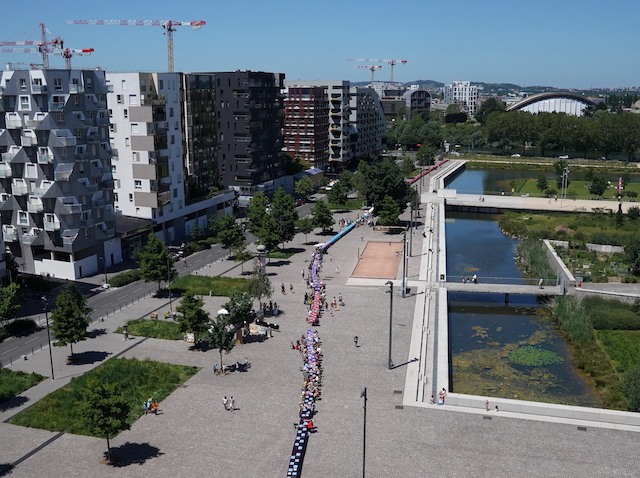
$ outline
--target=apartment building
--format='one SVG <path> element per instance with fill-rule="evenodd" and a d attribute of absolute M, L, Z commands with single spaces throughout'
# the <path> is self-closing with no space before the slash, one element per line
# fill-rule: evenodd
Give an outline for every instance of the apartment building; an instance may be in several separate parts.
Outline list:
<path fill-rule="evenodd" d="M 237 192 L 240 198 L 248 198 L 258 189 L 267 192 L 273 188 L 273 182 L 282 175 L 284 136 L 284 107 L 282 90 L 284 86 L 284 74 L 244 70 L 229 72 L 215 72 L 215 100 L 218 153 L 218 165 L 219 183 Z"/>
<path fill-rule="evenodd" d="M 350 103 L 350 124 L 355 130 L 355 138 L 352 138 L 352 154 L 355 159 L 365 158 L 372 154 L 378 154 L 387 147 L 386 137 L 387 125 L 382 105 L 378 94 L 371 88 L 352 88 Z"/>
<path fill-rule="evenodd" d="M 285 108 L 285 117 L 284 128 L 285 142 L 284 151 L 292 158 L 299 158 L 309 163 L 311 167 L 316 168 L 326 166 L 329 160 L 329 99 L 326 87 L 322 86 L 309 87 L 305 86 L 291 86 L 286 89 L 284 104 Z"/>
<path fill-rule="evenodd" d="M 114 183 L 114 207 L 126 217 L 131 231 L 122 230 L 129 237 L 123 244 L 126 257 L 145 239 L 134 230 L 151 227 L 154 233 L 168 244 L 184 240 L 195 223 L 206 229 L 210 215 L 232 213 L 234 192 L 221 190 L 217 181 L 213 74 L 157 73 L 134 73 L 108 73 L 107 78 L 111 91 L 108 96 L 110 127 L 110 142 L 116 154 L 112 164 Z"/>
<path fill-rule="evenodd" d="M 471 85 L 469 81 L 454 81 L 451 83 L 445 85 L 443 89 L 444 103 L 448 105 L 451 104 L 459 104 L 462 110 L 470 114 L 475 114 L 477 107 L 478 93 L 477 86 Z"/>
<path fill-rule="evenodd" d="M 0 76 L 0 218 L 6 251 L 14 256 L 22 272 L 75 280 L 94 273 L 121 261 L 120 243 L 115 237 L 116 213 L 113 206 L 113 182 L 108 128 L 109 122 L 106 100 L 108 89 L 103 70 L 48 70 L 2 70 Z"/>

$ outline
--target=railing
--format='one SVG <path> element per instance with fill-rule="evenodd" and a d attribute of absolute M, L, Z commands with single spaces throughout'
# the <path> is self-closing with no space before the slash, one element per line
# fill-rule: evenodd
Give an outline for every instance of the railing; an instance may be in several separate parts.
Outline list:
<path fill-rule="evenodd" d="M 75 240 L 77 236 L 77 235 L 75 236 L 64 236 L 62 237 L 63 243 L 63 245 L 72 245 Z"/>
<path fill-rule="evenodd" d="M 13 230 L 11 231 L 3 231 L 3 241 L 6 242 L 13 242 L 17 241 L 17 231 Z"/>
<path fill-rule="evenodd" d="M 22 128 L 22 119 L 18 117 L 18 118 L 14 117 L 10 117 L 6 119 L 6 127 L 9 129 L 15 129 Z"/>
<path fill-rule="evenodd" d="M 77 214 L 82 212 L 83 208 L 82 204 L 67 204 L 63 203 L 64 208 L 65 208 L 67 213 L 72 214 Z"/>
<path fill-rule="evenodd" d="M 59 221 L 45 221 L 44 224 L 44 230 L 50 232 L 56 231 L 59 230 L 61 225 Z"/>
<path fill-rule="evenodd" d="M 31 87 L 32 94 L 42 94 L 47 93 L 47 85 L 36 84 L 32 84 Z"/>
<path fill-rule="evenodd" d="M 83 93 L 84 91 L 84 86 L 79 84 L 69 84 L 69 93 L 72 94 Z"/>
<path fill-rule="evenodd" d="M 65 102 L 59 102 L 49 101 L 48 104 L 48 110 L 51 111 L 62 111 L 64 107 Z"/>
<path fill-rule="evenodd" d="M 43 211 L 43 203 L 41 202 L 29 202 L 27 205 L 27 209 L 29 213 L 39 213 Z"/>
<path fill-rule="evenodd" d="M 9 165 L 4 165 L 7 167 L 0 169 L 0 178 L 4 179 L 13 177 L 12 176 L 12 171 Z"/>
<path fill-rule="evenodd" d="M 50 153 L 42 153 L 38 152 L 37 155 L 37 160 L 38 164 L 49 164 L 54 162 L 54 155 Z"/>
<path fill-rule="evenodd" d="M 25 120 L 24 122 L 25 128 L 29 128 L 33 129 L 38 127 L 42 122 L 42 119 L 34 119 L 32 120 Z"/>
<path fill-rule="evenodd" d="M 92 207 L 99 208 L 104 207 L 106 204 L 106 200 L 104 199 L 93 199 L 92 202 Z"/>
<path fill-rule="evenodd" d="M 28 192 L 28 188 L 26 184 L 17 183 L 13 183 L 12 186 L 12 194 L 18 196 L 26 195 Z"/>
<path fill-rule="evenodd" d="M 27 234 L 23 234 L 22 237 L 22 243 L 25 245 L 31 245 L 35 240 L 38 236 L 37 235 Z"/>
<path fill-rule="evenodd" d="M 84 219 L 80 221 L 80 226 L 83 227 L 93 227 L 94 223 L 94 220 L 91 218 L 87 219 Z"/>
<path fill-rule="evenodd" d="M 63 145 L 64 146 L 75 146 L 77 142 L 76 137 L 74 136 L 69 137 L 65 136 L 56 136 L 56 137 Z"/>

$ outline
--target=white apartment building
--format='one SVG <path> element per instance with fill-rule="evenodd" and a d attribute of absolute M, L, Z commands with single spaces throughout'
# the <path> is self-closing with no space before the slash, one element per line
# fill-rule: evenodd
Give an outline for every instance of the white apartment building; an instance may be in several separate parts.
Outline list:
<path fill-rule="evenodd" d="M 470 114 L 475 114 L 477 105 L 478 95 L 477 86 L 471 85 L 469 81 L 453 81 L 453 82 L 444 86 L 443 94 L 444 96 L 444 103 L 448 105 L 451 104 L 459 104 L 462 110 Z"/>
<path fill-rule="evenodd" d="M 383 108 L 378 94 L 373 88 L 351 88 L 350 112 L 350 124 L 355 128 L 356 134 L 356 138 L 353 150 L 355 158 L 364 157 L 372 153 L 377 154 L 386 148 L 386 139 L 387 124 Z"/>

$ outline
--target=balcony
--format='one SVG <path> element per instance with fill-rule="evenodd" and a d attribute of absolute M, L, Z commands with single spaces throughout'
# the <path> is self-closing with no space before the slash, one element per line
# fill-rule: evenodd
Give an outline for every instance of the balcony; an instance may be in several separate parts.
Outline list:
<path fill-rule="evenodd" d="M 105 180 L 101 181 L 101 188 L 104 189 L 113 189 L 114 187 L 114 180 L 112 179 L 108 180 Z"/>
<path fill-rule="evenodd" d="M 100 142 L 100 138 L 99 134 L 95 133 L 91 133 L 93 134 L 87 134 L 86 141 L 89 143 L 98 143 Z"/>
<path fill-rule="evenodd" d="M 62 212 L 64 212 L 68 214 L 78 214 L 82 212 L 83 208 L 82 204 L 78 203 L 70 202 L 62 202 L 62 205 L 64 209 Z"/>
<path fill-rule="evenodd" d="M 63 146 L 75 146 L 77 142 L 76 137 L 74 136 L 57 136 L 56 134 L 56 138 L 61 142 Z"/>
<path fill-rule="evenodd" d="M 46 94 L 47 92 L 47 85 L 36 84 L 32 84 L 31 87 L 32 94 Z"/>
<path fill-rule="evenodd" d="M 76 161 L 85 161 L 89 159 L 89 153 L 87 152 L 76 152 L 74 156 Z"/>
<path fill-rule="evenodd" d="M 53 232 L 59 230 L 61 226 L 59 221 L 55 220 L 53 221 L 45 221 L 44 224 L 44 230 L 49 232 Z"/>
<path fill-rule="evenodd" d="M 94 225 L 94 221 L 92 218 L 88 218 L 80 221 L 80 226 L 86 228 L 95 226 Z"/>
<path fill-rule="evenodd" d="M 23 147 L 26 147 L 33 146 L 37 145 L 37 138 L 34 136 L 21 136 L 21 143 Z"/>
<path fill-rule="evenodd" d="M 107 89 L 107 93 L 113 93 L 114 91 L 114 85 L 110 84 L 109 84 L 105 86 L 108 88 Z"/>
<path fill-rule="evenodd" d="M 69 92 L 70 94 L 74 94 L 83 93 L 84 91 L 84 86 L 79 84 L 69 84 Z"/>
<path fill-rule="evenodd" d="M 6 128 L 9 129 L 18 129 L 22 128 L 22 119 L 19 117 L 13 116 L 8 116 L 6 119 Z"/>
<path fill-rule="evenodd" d="M 42 122 L 43 119 L 41 117 L 40 119 L 26 120 L 24 122 L 25 128 L 34 129 L 38 127 Z"/>
<path fill-rule="evenodd" d="M 102 110 L 106 109 L 106 101 L 94 101 L 94 102 L 97 107 L 97 108 Z"/>
<path fill-rule="evenodd" d="M 48 103 L 48 110 L 51 111 L 62 111 L 64 107 L 65 103 L 63 102 L 56 101 L 50 100 Z"/>
<path fill-rule="evenodd" d="M 40 164 L 50 164 L 54 162 L 54 155 L 50 153 L 44 153 L 38 152 L 37 155 L 37 163 Z"/>
<path fill-rule="evenodd" d="M 1 153 L 1 158 L 3 162 L 8 163 L 12 161 L 16 155 L 18 151 L 13 151 L 11 152 Z"/>
<path fill-rule="evenodd" d="M 30 213 L 34 213 L 32 214 L 43 212 L 43 204 L 41 200 L 39 201 L 29 201 L 27 204 L 27 211 Z"/>
<path fill-rule="evenodd" d="M 72 245 L 76 238 L 78 236 L 76 235 L 72 236 L 64 236 L 62 237 L 63 243 L 63 245 Z"/>
<path fill-rule="evenodd" d="M 38 236 L 37 234 L 22 234 L 22 243 L 25 245 L 31 245 L 35 240 Z"/>
<path fill-rule="evenodd" d="M 13 177 L 12 176 L 12 171 L 10 165 L 5 163 L 0 163 L 0 178 L 4 179 Z"/>
<path fill-rule="evenodd" d="M 18 238 L 17 237 L 17 231 L 15 227 L 13 226 L 3 226 L 3 238 L 4 242 L 16 242 Z"/>
<path fill-rule="evenodd" d="M 28 192 L 28 187 L 26 183 L 13 183 L 12 186 L 12 194 L 15 196 L 22 196 L 27 194 Z"/>

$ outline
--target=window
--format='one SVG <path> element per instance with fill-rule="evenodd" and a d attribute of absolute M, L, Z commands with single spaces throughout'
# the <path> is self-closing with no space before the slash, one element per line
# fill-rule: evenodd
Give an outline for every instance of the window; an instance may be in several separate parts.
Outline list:
<path fill-rule="evenodd" d="M 29 225 L 28 214 L 26 211 L 18 211 L 18 221 L 20 225 Z"/>
<path fill-rule="evenodd" d="M 126 137 L 128 138 L 125 138 L 125 146 L 128 147 L 130 146 L 130 138 Z"/>
<path fill-rule="evenodd" d="M 79 99 L 77 93 L 76 95 L 72 95 L 74 100 L 74 104 L 75 106 L 79 106 Z"/>
<path fill-rule="evenodd" d="M 133 158 L 133 162 L 140 162 L 140 153 L 136 151 L 132 153 Z"/>
<path fill-rule="evenodd" d="M 138 104 L 138 99 L 137 95 L 133 94 L 132 94 L 130 95 L 129 96 L 129 104 L 133 106 L 137 106 Z"/>
<path fill-rule="evenodd" d="M 123 114 L 125 119 L 128 118 L 128 109 L 123 109 Z"/>
<path fill-rule="evenodd" d="M 122 79 L 124 80 L 121 80 L 121 88 L 123 91 L 126 90 L 126 80 Z"/>
<path fill-rule="evenodd" d="M 29 104 L 30 104 L 29 97 L 30 96 L 20 96 L 20 109 L 22 110 L 26 110 L 30 109 Z"/>
<path fill-rule="evenodd" d="M 134 184 L 135 189 L 139 190 L 142 189 L 142 181 L 140 180 L 136 180 L 135 179 Z"/>
<path fill-rule="evenodd" d="M 131 133 L 135 135 L 139 134 L 139 124 L 137 123 L 131 123 Z"/>
<path fill-rule="evenodd" d="M 173 197 L 176 198 L 177 198 L 178 194 L 178 192 L 177 188 L 174 188 L 173 191 Z"/>
<path fill-rule="evenodd" d="M 129 202 L 132 203 L 134 202 L 134 198 L 132 193 L 129 193 Z"/>
<path fill-rule="evenodd" d="M 112 118 L 113 117 L 113 113 L 112 109 L 108 109 L 108 114 L 109 118 Z"/>
<path fill-rule="evenodd" d="M 112 133 L 116 133 L 117 131 L 117 124 L 113 123 L 112 122 L 109 126 L 110 132 Z"/>
<path fill-rule="evenodd" d="M 20 80 L 20 91 L 27 91 L 27 88 L 26 79 L 22 78 Z"/>
<path fill-rule="evenodd" d="M 119 104 L 123 104 L 123 96 L 118 94 L 117 97 L 117 103 Z"/>
<path fill-rule="evenodd" d="M 62 79 L 60 78 L 54 78 L 54 90 L 57 91 L 62 91 Z"/>
<path fill-rule="evenodd" d="M 159 81 L 159 90 L 160 90 L 164 89 L 163 82 L 163 81 L 161 78 Z"/>
<path fill-rule="evenodd" d="M 86 77 L 85 80 L 85 85 L 87 89 L 91 89 L 92 87 L 92 79 L 90 77 Z"/>
<path fill-rule="evenodd" d="M 118 193 L 114 192 L 113 194 L 114 198 L 114 202 L 118 202 L 119 200 Z"/>
<path fill-rule="evenodd" d="M 140 81 L 140 88 L 143 92 L 147 90 L 146 84 L 146 80 L 142 79 Z"/>
<path fill-rule="evenodd" d="M 173 117 L 174 115 L 174 108 L 171 107 L 169 110 L 169 117 Z"/>
<path fill-rule="evenodd" d="M 112 163 L 111 168 L 111 172 L 113 173 L 117 173 L 117 169 L 115 164 L 114 166 Z"/>

